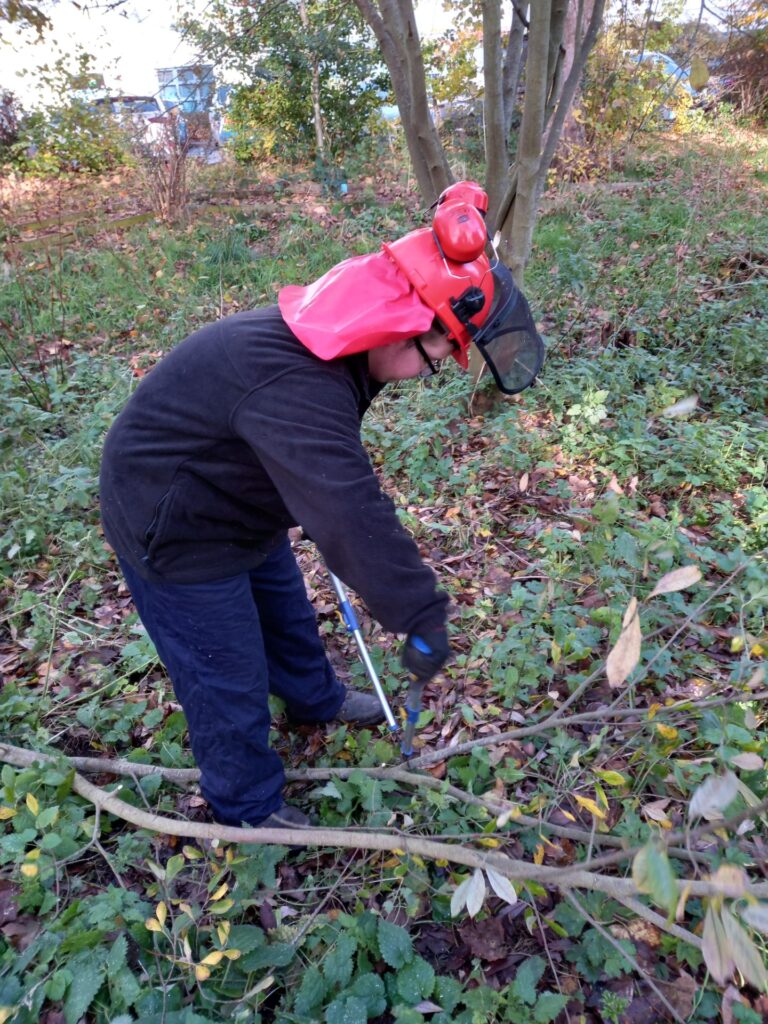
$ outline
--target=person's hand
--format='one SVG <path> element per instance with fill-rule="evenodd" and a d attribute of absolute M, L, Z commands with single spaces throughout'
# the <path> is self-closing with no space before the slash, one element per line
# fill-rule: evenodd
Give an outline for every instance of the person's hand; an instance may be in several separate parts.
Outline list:
<path fill-rule="evenodd" d="M 449 658 L 451 653 L 446 632 L 442 629 L 419 633 L 410 633 L 407 638 L 401 654 L 401 662 L 413 680 L 423 685 L 433 678 L 440 670 Z"/>

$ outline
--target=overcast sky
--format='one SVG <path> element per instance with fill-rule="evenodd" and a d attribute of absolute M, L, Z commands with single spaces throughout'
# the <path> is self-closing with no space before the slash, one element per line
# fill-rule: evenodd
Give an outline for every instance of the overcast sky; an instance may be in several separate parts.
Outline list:
<path fill-rule="evenodd" d="M 96 70 L 104 74 L 106 85 L 110 92 L 128 94 L 154 94 L 157 89 L 156 68 L 182 65 L 195 59 L 194 49 L 171 28 L 175 3 L 160 3 L 149 0 L 128 0 L 116 11 L 88 11 L 76 8 L 69 0 L 62 0 L 50 11 L 54 29 L 42 44 L 37 42 L 34 31 L 7 30 L 0 44 L 0 86 L 15 92 L 26 106 L 45 102 L 34 68 L 62 54 L 72 53 L 78 46 L 96 56 Z M 450 23 L 450 16 L 443 10 L 440 0 L 421 0 L 416 7 L 418 27 L 422 36 L 442 32 Z M 694 17 L 698 14 L 699 0 L 686 0 L 686 7 Z"/>

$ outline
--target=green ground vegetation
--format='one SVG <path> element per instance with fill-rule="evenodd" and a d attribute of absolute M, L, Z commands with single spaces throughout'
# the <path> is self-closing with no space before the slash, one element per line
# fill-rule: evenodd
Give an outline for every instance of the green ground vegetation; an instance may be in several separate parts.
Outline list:
<path fill-rule="evenodd" d="M 420 726 L 424 752 L 543 721 L 590 677 L 592 681 L 557 727 L 497 746 L 481 745 L 431 766 L 442 788 L 415 789 L 375 777 L 369 769 L 398 762 L 398 751 L 385 734 L 334 729 L 293 735 L 276 708 L 275 742 L 290 766 L 358 769 L 344 776 L 296 783 L 291 796 L 325 826 L 392 829 L 562 868 L 616 851 L 615 839 L 644 852 L 634 862 L 646 905 L 674 918 L 677 877 L 703 877 L 727 866 L 742 880 L 754 866 L 763 810 L 745 813 L 708 845 L 667 849 L 663 838 L 687 824 L 690 798 L 708 780 L 736 779 L 720 810 L 728 818 L 768 798 L 765 684 L 768 525 L 766 385 L 768 262 L 768 138 L 726 123 L 688 142 L 664 135 L 634 150 L 620 182 L 550 191 L 538 227 L 526 284 L 549 350 L 537 387 L 509 402 L 448 367 L 437 381 L 403 383 L 377 400 L 364 429 L 372 458 L 405 523 L 455 601 L 450 630 L 457 653 L 443 685 L 430 688 Z M 568 1010 L 616 1021 L 632 1001 L 647 1000 L 647 1018 L 662 1015 L 636 967 L 650 975 L 686 1020 L 717 1020 L 722 999 L 697 946 L 648 922 L 599 891 L 581 892 L 575 903 L 536 881 L 487 897 L 469 920 L 455 892 L 473 873 L 455 864 L 390 852 L 221 845 L 213 849 L 127 826 L 74 793 L 70 755 L 95 755 L 169 767 L 193 767 L 182 717 L 97 526 L 96 479 L 103 434 L 142 374 L 191 329 L 220 315 L 273 300 L 280 284 L 311 279 L 347 254 L 366 251 L 416 224 L 414 196 L 371 179 L 345 199 L 303 194 L 276 179 L 239 183 L 244 199 L 199 209 L 181 226 L 142 225 L 111 231 L 23 241 L 21 201 L 0 296 L 3 407 L 0 550 L 3 688 L 0 695 L 2 741 L 53 755 L 52 763 L 3 767 L 0 850 L 0 1021 L 89 1020 L 96 1024 L 240 1022 L 547 1022 Z M 737 967 L 748 984 L 732 1018 L 758 1022 L 760 972 L 744 958 L 765 956 L 766 908 L 732 888 L 708 901 L 692 896 L 680 912 L 683 927 L 699 936 L 705 916 L 721 914 L 747 937 Z M 197 821 L 206 813 L 194 792 L 159 779 L 101 774 L 94 781 L 137 807 Z M 332 657 L 350 683 L 366 683 L 339 625 L 315 551 L 305 542 L 298 549 Z M 642 651 L 627 679 L 611 690 L 602 668 L 632 601 L 639 602 Z M 365 620 L 373 655 L 394 701 L 403 690 L 396 642 Z M 651 597 L 659 578 L 693 564 L 702 578 L 683 590 Z M 516 814 L 499 819 L 488 796 L 514 804 Z M 632 857 L 603 868 L 608 875 L 627 877 Z M 212 177 L 205 186 L 225 196 L 233 183 Z M 571 723 L 571 713 L 592 711 L 591 721 Z"/>

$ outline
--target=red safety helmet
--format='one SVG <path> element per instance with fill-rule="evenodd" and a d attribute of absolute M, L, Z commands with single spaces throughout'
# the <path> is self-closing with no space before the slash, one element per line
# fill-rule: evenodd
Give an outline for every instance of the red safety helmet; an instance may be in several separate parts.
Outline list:
<path fill-rule="evenodd" d="M 458 197 L 438 204 L 432 227 L 417 230 L 392 243 L 384 243 L 383 248 L 408 279 L 421 299 L 434 313 L 458 345 L 453 357 L 465 370 L 468 365 L 468 353 L 474 331 L 482 325 L 490 313 L 494 295 L 494 280 L 489 259 L 484 250 L 489 240 L 484 220 L 476 206 Z"/>
<path fill-rule="evenodd" d="M 442 192 L 437 201 L 438 206 L 448 201 L 464 201 L 475 207 L 484 216 L 488 209 L 488 196 L 482 186 L 476 182 L 469 180 L 464 180 L 452 184 Z"/>

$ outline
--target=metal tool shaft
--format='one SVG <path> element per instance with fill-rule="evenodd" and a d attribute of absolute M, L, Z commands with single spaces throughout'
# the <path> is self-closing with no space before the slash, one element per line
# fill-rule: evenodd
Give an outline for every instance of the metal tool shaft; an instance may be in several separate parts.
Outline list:
<path fill-rule="evenodd" d="M 414 751 L 413 744 L 414 734 L 421 710 L 423 683 L 412 678 L 405 703 L 406 719 L 401 746 L 401 751 L 404 757 L 408 758 L 413 756 Z"/>
<path fill-rule="evenodd" d="M 328 569 L 332 584 L 339 601 L 341 614 L 347 629 L 354 637 L 361 659 L 381 705 L 390 731 L 397 732 L 398 727 L 392 711 L 368 652 L 355 612 L 349 600 L 343 582 Z"/>

